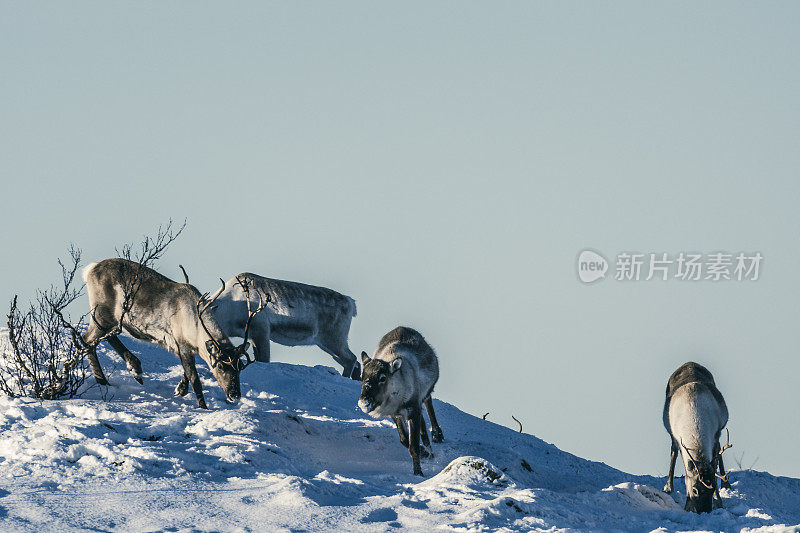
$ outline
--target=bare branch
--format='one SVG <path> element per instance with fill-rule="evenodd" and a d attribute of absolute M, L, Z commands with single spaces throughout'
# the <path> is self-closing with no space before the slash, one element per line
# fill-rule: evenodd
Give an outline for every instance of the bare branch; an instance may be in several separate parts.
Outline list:
<path fill-rule="evenodd" d="M 33 371 L 29 368 L 27 353 L 20 347 L 19 332 L 25 333 L 29 324 L 30 314 L 20 316 L 17 305 L 18 295 L 15 295 L 12 300 L 9 312 L 7 316 L 8 336 L 12 351 L 12 355 L 19 374 L 21 374 L 30 381 L 35 388 L 37 388 L 37 377 Z M 18 381 L 22 382 L 21 377 L 18 377 Z"/>
<path fill-rule="evenodd" d="M 519 424 L 519 432 L 522 433 L 523 427 L 522 423 L 515 417 L 512 415 L 511 415 L 514 420 Z"/>
<path fill-rule="evenodd" d="M 8 343 L 0 353 L 0 389 L 12 396 L 29 396 L 45 399 L 70 398 L 78 395 L 86 377 L 86 366 L 83 352 L 79 348 L 84 345 L 79 330 L 86 316 L 80 318 L 76 327 L 65 314 L 65 308 L 75 301 L 82 293 L 83 287 L 75 287 L 74 282 L 81 255 L 80 251 L 72 244 L 69 249 L 70 261 L 66 265 L 62 260 L 57 261 L 61 268 L 61 285 L 52 285 L 46 290 L 38 290 L 33 301 L 24 313 L 19 310 L 17 296 L 12 300 L 8 317 Z"/>

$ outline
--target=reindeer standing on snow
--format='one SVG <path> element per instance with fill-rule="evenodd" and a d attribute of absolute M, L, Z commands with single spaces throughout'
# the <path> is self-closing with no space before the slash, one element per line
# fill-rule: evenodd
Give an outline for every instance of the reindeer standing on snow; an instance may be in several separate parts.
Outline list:
<path fill-rule="evenodd" d="M 230 337 L 242 337 L 249 320 L 248 310 L 254 295 L 247 295 L 242 287 L 246 285 L 269 297 L 269 304 L 263 312 L 251 320 L 249 333 L 255 360 L 261 362 L 270 362 L 270 340 L 286 346 L 315 345 L 333 357 L 343 368 L 343 376 L 360 380 L 360 366 L 348 343 L 348 336 L 352 318 L 356 316 L 356 305 L 353 299 L 327 288 L 268 278 L 250 273 L 241 273 L 228 280 L 227 287 L 217 299 L 214 314 L 222 330 Z"/>
<path fill-rule="evenodd" d="M 90 303 L 89 327 L 83 337 L 89 361 L 97 383 L 108 384 L 96 354 L 96 346 L 104 339 L 118 352 L 137 381 L 142 384 L 141 361 L 127 349 L 117 336 L 122 330 L 137 339 L 156 344 L 178 355 L 183 366 L 184 374 L 175 391 L 176 396 L 185 396 L 191 383 L 200 408 L 207 408 L 195 363 L 195 356 L 199 355 L 208 364 L 229 402 L 236 402 L 241 396 L 239 374 L 252 360 L 242 360 L 248 340 L 248 324 L 263 308 L 267 301 L 260 301 L 258 308 L 249 312 L 244 327 L 244 343 L 236 348 L 213 317 L 206 312 L 224 290 L 225 284 L 210 299 L 188 283 L 178 283 L 141 264 L 121 258 L 112 258 L 88 265 L 82 272 Z"/>
<path fill-rule="evenodd" d="M 414 474 L 423 476 L 420 464 L 420 451 L 423 457 L 433 457 L 422 413 L 423 402 L 427 410 L 431 424 L 431 434 L 433 442 L 441 442 L 444 438 L 434 412 L 431 395 L 439 376 L 438 360 L 432 348 L 416 330 L 405 327 L 398 327 L 385 335 L 380 341 L 373 358 L 362 352 L 363 371 L 362 376 L 362 387 L 358 404 L 364 412 L 375 418 L 391 416 L 395 421 L 401 442 L 409 451 L 412 458 Z M 420 437 L 424 446 L 420 450 Z"/>
<path fill-rule="evenodd" d="M 687 362 L 676 370 L 669 378 L 663 412 L 663 422 L 671 438 L 671 449 L 668 479 L 664 491 L 670 494 L 673 490 L 673 477 L 678 450 L 681 454 L 685 471 L 686 500 L 685 510 L 699 513 L 708 512 L 723 506 L 715 478 L 720 477 L 722 488 L 731 488 L 724 470 L 721 454 L 731 446 L 728 439 L 725 446 L 721 447 L 719 441 L 720 435 L 728 420 L 728 412 L 723 396 L 717 388 L 712 375 L 705 367 L 693 362 Z"/>

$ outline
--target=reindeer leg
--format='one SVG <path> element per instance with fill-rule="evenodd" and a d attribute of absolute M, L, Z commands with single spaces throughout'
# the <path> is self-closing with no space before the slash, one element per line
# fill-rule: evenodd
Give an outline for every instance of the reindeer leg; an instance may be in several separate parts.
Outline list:
<path fill-rule="evenodd" d="M 253 348 L 254 357 L 257 362 L 262 362 L 266 363 L 270 362 L 270 346 L 268 336 L 267 338 L 258 340 L 252 339 L 251 344 Z"/>
<path fill-rule="evenodd" d="M 431 397 L 429 396 L 424 402 L 430 420 L 431 426 L 431 438 L 434 443 L 439 443 L 443 441 L 443 434 L 441 429 L 438 423 L 434 410 Z"/>
<path fill-rule="evenodd" d="M 106 386 L 110 385 L 103 371 L 98 358 L 96 351 L 96 345 L 95 345 L 88 348 L 87 352 L 87 356 L 97 384 Z"/>
<path fill-rule="evenodd" d="M 716 477 L 713 478 L 713 488 L 714 486 L 712 501 L 712 509 L 716 509 L 724 507 L 719 491 L 719 487 L 716 480 Z M 716 455 L 716 460 L 719 460 L 720 458 L 718 451 L 719 444 L 717 443 L 714 450 Z M 715 461 L 713 464 L 713 471 L 715 475 L 717 468 L 717 463 Z"/>
<path fill-rule="evenodd" d="M 270 332 L 268 319 L 260 314 L 254 317 L 249 327 L 250 342 L 253 349 L 254 361 L 267 363 L 270 362 Z"/>
<path fill-rule="evenodd" d="M 673 438 L 671 444 L 670 459 L 668 477 L 667 482 L 663 490 L 665 493 L 670 494 L 673 492 L 673 484 L 674 472 L 678 451 L 678 449 L 675 443 Z"/>
<path fill-rule="evenodd" d="M 406 431 L 405 424 L 405 420 L 399 416 L 395 416 L 394 420 L 396 424 L 401 444 L 405 447 L 409 449 L 409 444 L 408 435 Z"/>
<path fill-rule="evenodd" d="M 420 449 L 420 454 L 422 458 L 432 458 L 433 454 L 428 434 L 423 415 L 420 408 L 420 413 L 419 417 L 420 421 L 419 426 L 420 437 L 422 442 L 422 445 Z"/>
<path fill-rule="evenodd" d="M 180 350 L 180 357 L 184 370 L 184 378 L 187 378 L 191 384 L 197 399 L 198 407 L 204 409 L 208 409 L 205 401 L 201 382 L 195 366 L 194 355 L 187 350 Z"/>
<path fill-rule="evenodd" d="M 346 360 L 347 364 L 351 366 L 349 373 L 346 365 L 343 371 L 343 375 L 348 376 L 352 379 L 360 381 L 361 379 L 361 366 L 355 354 L 347 347 L 345 347 L 346 353 L 347 355 Z"/>
<path fill-rule="evenodd" d="M 414 474 L 420 476 L 424 475 L 421 469 L 420 462 L 419 447 L 420 449 L 420 432 L 419 428 L 421 415 L 420 411 L 418 407 L 414 407 L 410 414 L 409 421 L 409 452 L 412 459 Z"/>
<path fill-rule="evenodd" d="M 201 382 L 197 373 L 196 369 L 193 369 L 193 376 L 190 377 L 191 384 L 197 399 L 198 407 L 202 409 L 208 409 L 207 405 L 205 401 Z"/>
<path fill-rule="evenodd" d="M 327 343 L 321 343 L 317 345 L 327 353 L 339 364 L 343 367 L 342 376 L 356 380 L 360 380 L 360 366 L 355 355 L 346 347 L 331 348 Z"/>
<path fill-rule="evenodd" d="M 100 385 L 108 386 L 109 383 L 102 369 L 96 352 L 96 348 L 98 344 L 98 340 L 105 334 L 94 321 L 92 321 L 83 337 L 83 339 L 87 346 L 87 356 L 96 381 Z"/>
<path fill-rule="evenodd" d="M 181 397 L 185 396 L 188 392 L 189 379 L 184 372 L 179 383 L 176 387 L 174 393 L 175 397 Z"/>
<path fill-rule="evenodd" d="M 715 509 L 724 508 L 723 502 L 719 492 L 716 481 L 714 483 L 714 489 L 712 499 L 712 510 Z"/>
<path fill-rule="evenodd" d="M 348 336 L 351 319 L 352 317 L 345 318 L 340 317 L 334 319 L 324 327 L 319 333 L 318 341 L 317 345 L 328 354 L 332 356 L 335 361 L 343 367 L 342 376 L 356 380 L 361 380 L 361 371 L 360 358 L 355 355 L 350 349 L 348 343 Z"/>
<path fill-rule="evenodd" d="M 714 476 L 713 482 L 712 509 L 722 508 L 723 506 L 716 477 Z M 718 442 L 715 442 L 712 452 L 714 457 L 712 461 L 712 471 L 715 476 L 718 468 L 719 450 L 720 446 Z"/>
<path fill-rule="evenodd" d="M 143 384 L 141 363 L 139 359 L 127 349 L 127 348 L 119 339 L 115 334 L 107 339 L 108 342 L 114 349 L 124 360 L 129 371 L 133 376 L 136 381 L 140 384 Z"/>

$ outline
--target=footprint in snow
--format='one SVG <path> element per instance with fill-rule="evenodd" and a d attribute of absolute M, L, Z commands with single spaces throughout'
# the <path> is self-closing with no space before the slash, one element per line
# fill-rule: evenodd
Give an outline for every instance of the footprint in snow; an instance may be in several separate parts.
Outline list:
<path fill-rule="evenodd" d="M 428 504 L 423 501 L 406 499 L 402 499 L 401 504 L 405 506 L 416 509 L 428 509 Z"/>
<path fill-rule="evenodd" d="M 392 521 L 397 520 L 398 516 L 394 510 L 390 508 L 379 508 L 371 511 L 359 521 L 363 523 L 388 522 Z"/>

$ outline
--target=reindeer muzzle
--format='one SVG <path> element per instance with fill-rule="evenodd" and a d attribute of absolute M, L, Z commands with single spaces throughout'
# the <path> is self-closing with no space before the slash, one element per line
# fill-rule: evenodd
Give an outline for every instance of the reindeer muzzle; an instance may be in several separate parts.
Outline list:
<path fill-rule="evenodd" d="M 234 392 L 230 393 L 226 393 L 226 399 L 227 403 L 232 404 L 236 404 L 241 398 L 241 393 L 239 392 Z"/>

